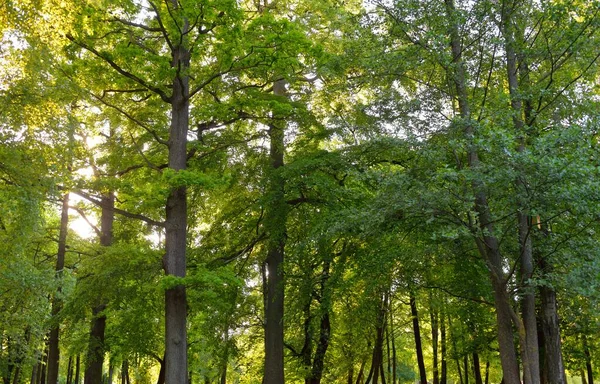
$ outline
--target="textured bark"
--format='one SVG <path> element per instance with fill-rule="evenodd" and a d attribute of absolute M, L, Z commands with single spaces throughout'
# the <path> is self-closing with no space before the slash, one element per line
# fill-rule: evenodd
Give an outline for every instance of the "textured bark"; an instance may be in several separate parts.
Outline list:
<path fill-rule="evenodd" d="M 556 294 L 552 288 L 544 286 L 540 288 L 542 321 L 542 325 L 544 338 L 544 359 L 546 363 L 547 375 L 547 384 L 567 384 L 564 365 L 562 355 L 559 321 L 557 313 Z"/>
<path fill-rule="evenodd" d="M 283 267 L 286 232 L 287 206 L 284 193 L 285 181 L 278 170 L 284 166 L 284 141 L 285 127 L 273 123 L 269 127 L 271 171 L 270 169 L 269 188 L 270 201 L 265 217 L 265 225 L 269 238 L 267 246 L 267 284 L 265 316 L 265 367 L 263 384 L 284 384 L 283 326 L 284 304 L 284 274 Z M 285 96 L 286 92 L 284 79 L 274 83 L 273 91 L 276 96 Z"/>
<path fill-rule="evenodd" d="M 464 355 L 466 356 L 463 356 L 463 364 L 464 380 L 464 384 L 469 384 L 469 364 L 468 355 Z"/>
<path fill-rule="evenodd" d="M 100 304 L 94 308 L 87 354 L 87 364 L 84 376 L 84 384 L 103 384 L 103 372 L 104 350 L 104 342 L 106 323 L 106 318 L 103 312 L 105 308 L 105 304 Z"/>
<path fill-rule="evenodd" d="M 90 334 L 87 355 L 87 364 L 84 376 L 84 384 L 103 384 L 103 369 L 105 350 L 104 342 L 105 342 L 106 317 L 103 311 L 107 308 L 106 300 L 100 294 L 97 299 L 97 304 L 92 310 L 93 315 L 90 330 Z M 108 192 L 102 196 L 102 206 L 100 222 L 100 243 L 102 247 L 109 247 L 113 242 L 113 227 L 115 214 L 114 209 L 115 200 L 114 193 Z"/>
<path fill-rule="evenodd" d="M 417 305 L 416 300 L 414 292 L 410 291 L 410 304 L 414 335 L 417 358 L 419 370 L 419 382 L 422 384 L 427 384 L 425 365 L 422 347 L 421 337 L 420 330 Z"/>
<path fill-rule="evenodd" d="M 171 120 L 168 144 L 168 168 L 174 172 L 186 170 L 187 153 L 186 149 L 189 124 L 189 99 L 190 95 L 189 80 L 190 53 L 187 44 L 187 34 L 190 28 L 189 23 L 183 18 L 181 27 L 182 35 L 172 47 L 171 52 L 172 61 L 171 66 L 177 70 L 172 83 L 171 110 Z M 165 381 L 169 384 L 187 384 L 188 380 L 187 357 L 187 307 L 186 290 L 184 285 L 178 285 L 165 290 Z M 166 275 L 181 278 L 186 276 L 187 191 L 185 186 L 173 187 L 166 201 L 165 242 L 165 252 L 163 263 Z M 178 0 L 171 0 L 172 11 L 177 13 L 181 12 Z"/>
<path fill-rule="evenodd" d="M 518 367 L 511 323 L 512 322 L 510 302 L 507 291 L 501 256 L 486 195 L 484 186 L 480 180 L 476 179 L 471 183 L 475 198 L 475 209 L 478 221 L 478 229 L 481 233 L 476 239 L 477 246 L 480 254 L 488 266 L 492 286 L 494 293 L 500 355 L 505 384 L 520 384 L 520 377 Z M 445 0 L 447 16 L 450 22 L 449 31 L 454 68 L 452 75 L 459 107 L 460 116 L 464 124 L 464 135 L 470 142 L 467 149 L 468 165 L 472 170 L 481 167 L 477 151 L 472 142 L 475 134 L 474 124 L 472 120 L 467 90 L 467 85 L 464 64 L 462 60 L 462 49 L 458 23 L 456 19 L 456 10 L 453 0 Z"/>
<path fill-rule="evenodd" d="M 535 303 L 535 290 L 530 287 L 529 281 L 533 273 L 533 257 L 530 230 L 530 218 L 526 212 L 528 208 L 526 203 L 528 190 L 526 181 L 520 176 L 516 179 L 517 203 L 517 215 L 520 250 L 520 269 L 522 290 L 521 297 L 521 304 L 522 320 L 525 334 L 521 343 L 523 372 L 523 378 L 524 384 L 540 384 L 539 357 Z M 520 67 L 517 60 L 515 28 L 515 14 L 516 10 L 513 6 L 514 2 L 503 1 L 501 15 L 502 33 L 504 37 L 504 44 L 507 68 L 507 76 L 513 116 L 513 122 L 518 139 L 517 151 L 521 153 L 525 151 L 527 135 L 523 118 L 523 104 L 518 76 Z"/>
<path fill-rule="evenodd" d="M 319 337 L 314 357 L 312 363 L 311 373 L 310 377 L 309 384 L 320 384 L 322 378 L 326 353 L 330 343 L 331 327 L 329 309 L 328 304 L 329 300 L 325 299 L 326 294 L 327 296 L 326 288 L 330 275 L 330 262 L 325 260 L 323 267 L 320 283 L 319 295 L 321 299 L 320 303 L 323 313 L 320 320 L 319 333 Z"/>
<path fill-rule="evenodd" d="M 59 331 L 60 325 L 56 321 L 52 327 L 49 334 L 48 351 L 47 384 L 56 384 L 58 381 L 60 355 L 59 344 Z M 66 250 L 66 242 L 68 227 L 68 217 L 69 195 L 67 192 L 63 197 L 62 201 L 61 216 L 56 267 L 55 269 L 57 278 L 60 279 L 64 266 Z M 62 303 L 56 294 L 52 301 L 52 316 L 55 320 L 62 307 Z M 59 283 L 58 292 L 60 295 L 61 288 Z"/>

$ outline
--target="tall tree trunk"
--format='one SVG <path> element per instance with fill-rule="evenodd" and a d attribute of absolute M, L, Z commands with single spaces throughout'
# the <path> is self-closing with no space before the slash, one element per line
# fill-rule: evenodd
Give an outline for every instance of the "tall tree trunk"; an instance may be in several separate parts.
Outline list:
<path fill-rule="evenodd" d="M 57 316 L 62 308 L 62 302 L 59 296 L 62 289 L 59 282 L 58 294 L 53 297 L 52 304 L 52 316 L 55 320 L 50 331 L 48 347 L 48 356 L 47 379 L 47 384 L 56 384 L 58 381 L 60 354 L 59 347 L 59 331 L 60 325 L 57 320 Z M 68 227 L 69 192 L 63 196 L 62 203 L 59 236 L 56 269 L 56 277 L 60 280 L 64 266 L 66 250 L 66 242 Z"/>
<path fill-rule="evenodd" d="M 430 290 L 429 294 L 430 308 L 430 315 L 432 338 L 432 343 L 433 365 L 433 384 L 439 384 L 438 356 L 438 352 L 439 322 L 439 314 L 433 302 L 433 296 Z"/>
<path fill-rule="evenodd" d="M 541 285 L 539 291 L 541 300 L 540 311 L 540 319 L 543 350 L 543 368 L 545 384 L 567 384 L 564 364 L 562 354 L 562 350 L 559 321 L 557 311 L 556 292 L 551 286 L 545 285 Z M 541 270 L 543 274 L 548 275 L 552 273 L 551 265 L 543 257 L 538 257 Z M 547 234 L 547 229 L 544 229 L 544 233 Z"/>
<path fill-rule="evenodd" d="M 475 384 L 483 384 L 483 380 L 481 374 L 481 368 L 480 363 L 479 356 L 477 352 L 473 352 L 473 366 L 474 374 Z"/>
<path fill-rule="evenodd" d="M 555 291 L 551 287 L 545 286 L 541 286 L 540 291 L 541 301 L 542 325 L 544 337 L 544 354 L 545 366 L 547 369 L 547 384 L 567 384 L 563 360 L 560 334 L 559 321 L 557 314 L 556 295 Z"/>
<path fill-rule="evenodd" d="M 419 370 L 419 382 L 422 384 L 427 384 L 426 372 L 425 367 L 421 338 L 417 306 L 414 292 L 411 289 L 410 294 L 410 304 L 414 335 L 417 358 Z"/>
<path fill-rule="evenodd" d="M 387 307 L 387 292 L 382 298 L 379 310 L 378 310 L 376 322 L 376 338 L 373 350 L 370 370 L 366 380 L 367 383 L 378 384 L 383 360 L 383 334 L 385 327 Z"/>
<path fill-rule="evenodd" d="M 103 384 L 103 372 L 104 350 L 104 339 L 106 324 L 106 317 L 103 313 L 105 306 L 103 303 L 93 308 L 93 313 L 91 325 L 91 329 L 87 354 L 87 363 L 84 375 L 84 384 Z"/>
<path fill-rule="evenodd" d="M 472 183 L 475 200 L 475 210 L 478 216 L 478 230 L 483 234 L 475 239 L 480 254 L 488 266 L 495 300 L 496 320 L 501 361 L 505 384 L 521 384 L 511 323 L 512 319 L 512 311 L 503 270 L 503 259 L 500 253 L 492 218 L 484 186 L 481 180 L 475 179 Z M 468 166 L 473 169 L 480 168 L 480 163 L 477 150 L 473 142 L 475 135 L 475 129 L 473 124 L 467 91 L 466 73 L 462 59 L 462 49 L 459 31 L 457 14 L 453 0 L 444 0 L 449 21 L 449 32 L 454 66 L 452 76 L 459 107 L 459 111 L 464 127 L 464 137 L 469 141 L 467 150 Z"/>
<path fill-rule="evenodd" d="M 36 363 L 34 363 L 32 367 L 32 373 L 31 375 L 30 384 L 37 384 L 38 382 L 38 370 L 40 363 L 38 362 Z"/>
<path fill-rule="evenodd" d="M 87 364 L 84 375 L 84 384 L 102 384 L 103 380 L 103 369 L 105 350 L 104 341 L 105 343 L 106 315 L 103 313 L 107 306 L 106 300 L 100 295 L 97 299 L 97 304 L 92 310 L 93 315 L 90 330 L 90 334 L 87 355 Z M 114 210 L 115 200 L 114 192 L 108 192 L 101 197 L 102 205 L 100 223 L 100 245 L 104 247 L 112 246 L 113 240 Z"/>
<path fill-rule="evenodd" d="M 585 360 L 586 364 L 587 376 L 588 384 L 594 384 L 593 371 L 591 354 L 587 343 L 587 337 L 585 334 L 583 337 L 583 344 Z"/>
<path fill-rule="evenodd" d="M 357 376 L 356 384 L 362 384 L 364 380 L 364 369 L 366 364 L 366 360 L 363 360 L 360 367 L 359 372 Z"/>
<path fill-rule="evenodd" d="M 168 168 L 176 172 L 186 170 L 187 154 L 187 138 L 189 126 L 189 101 L 190 97 L 189 80 L 190 54 L 187 41 L 190 28 L 189 22 L 183 15 L 184 10 L 180 9 L 180 3 L 176 0 L 171 0 L 171 6 L 174 13 L 181 15 L 180 26 L 181 34 L 180 38 L 176 39 L 171 49 L 171 67 L 177 71 L 172 83 L 171 110 L 171 120 L 169 135 Z M 187 384 L 188 380 L 187 349 L 187 307 L 186 290 L 184 285 L 178 285 L 165 290 L 165 381 L 170 384 Z M 181 278 L 186 277 L 187 215 L 187 190 L 185 186 L 177 186 L 171 190 L 166 202 L 165 241 L 165 252 L 163 263 L 166 275 Z"/>
<path fill-rule="evenodd" d="M 129 380 L 129 367 L 127 359 L 124 359 L 121 366 L 121 384 L 128 384 Z"/>
<path fill-rule="evenodd" d="M 392 351 L 392 384 L 397 384 L 397 355 L 395 341 L 395 336 L 393 318 L 393 296 L 390 295 L 389 316 L 389 331 L 391 335 Z"/>
<path fill-rule="evenodd" d="M 273 122 L 269 127 L 271 171 L 269 177 L 269 191 L 270 199 L 265 217 L 265 226 L 269 237 L 267 247 L 267 292 L 265 314 L 265 367 L 263 384 L 284 384 L 283 359 L 284 361 L 283 346 L 284 285 L 284 273 L 283 268 L 286 233 L 287 209 L 284 192 L 285 181 L 279 169 L 284 166 L 284 156 L 285 146 L 284 142 L 285 124 Z M 284 97 L 286 93 L 286 84 L 284 80 L 279 80 L 274 83 L 273 88 L 274 95 Z"/>
<path fill-rule="evenodd" d="M 521 308 L 525 335 L 522 341 L 522 351 L 523 375 L 525 384 L 540 384 L 539 357 L 537 334 L 537 324 L 535 310 L 535 291 L 529 283 L 533 273 L 533 257 L 530 230 L 530 218 L 527 212 L 527 184 L 522 175 L 518 175 L 516 180 L 517 200 L 517 215 L 520 250 L 520 269 L 522 289 L 521 298 L 522 296 Z M 513 6 L 514 2 L 505 1 L 502 2 L 501 20 L 507 66 L 507 74 L 513 117 L 513 122 L 518 138 L 517 151 L 521 153 L 525 151 L 526 141 L 525 125 L 522 117 L 523 109 L 518 76 L 519 72 L 516 48 L 516 38 L 514 28 L 516 10 Z M 520 334 L 524 331 L 519 330 Z"/>
<path fill-rule="evenodd" d="M 463 357 L 463 362 L 464 370 L 463 368 L 464 376 L 464 384 L 469 384 L 469 363 L 468 356 L 466 353 Z"/>
<path fill-rule="evenodd" d="M 326 297 L 326 286 L 329 280 L 330 274 L 330 260 L 323 261 L 324 262 L 320 285 L 319 294 L 321 298 L 320 305 L 323 313 L 321 317 L 319 331 L 319 337 L 317 346 L 313 360 L 309 384 L 320 384 L 323 374 L 325 357 L 330 341 L 331 330 L 329 301 Z"/>
<path fill-rule="evenodd" d="M 73 377 L 73 357 L 71 356 L 69 356 L 68 364 L 67 369 L 67 378 L 66 383 L 69 384 L 74 384 L 72 383 Z"/>
<path fill-rule="evenodd" d="M 17 365 L 14 370 L 14 376 L 13 374 L 12 384 L 19 384 L 20 379 L 21 365 Z"/>
<path fill-rule="evenodd" d="M 76 358 L 75 376 L 74 380 L 74 384 L 80 384 L 80 355 L 78 354 Z"/>
<path fill-rule="evenodd" d="M 112 361 L 109 364 L 108 378 L 107 381 L 108 384 L 113 384 L 114 372 L 114 365 Z"/>
<path fill-rule="evenodd" d="M 446 337 L 445 316 L 443 311 L 442 313 L 440 323 L 441 327 L 440 332 L 441 341 L 440 339 L 441 349 L 441 367 L 440 384 L 447 384 L 447 344 Z"/>

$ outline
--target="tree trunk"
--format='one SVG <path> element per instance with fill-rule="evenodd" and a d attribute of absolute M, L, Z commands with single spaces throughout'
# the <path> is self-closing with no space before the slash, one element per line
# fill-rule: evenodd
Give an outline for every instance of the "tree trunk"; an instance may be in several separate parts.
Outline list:
<path fill-rule="evenodd" d="M 417 305 L 416 304 L 416 300 L 414 292 L 411 289 L 410 294 L 410 304 L 414 335 L 416 352 L 417 356 L 419 371 L 419 382 L 422 384 L 427 384 L 427 380 L 426 375 L 424 359 L 421 339 Z"/>
<path fill-rule="evenodd" d="M 441 326 L 440 333 L 441 341 L 440 339 L 441 349 L 441 367 L 440 384 L 447 384 L 447 358 L 446 335 L 445 320 L 444 311 L 442 313 L 440 324 Z"/>
<path fill-rule="evenodd" d="M 180 39 L 176 39 L 171 51 L 172 60 L 171 67 L 177 70 L 172 83 L 171 110 L 171 120 L 169 135 L 168 168 L 174 172 L 185 171 L 187 159 L 187 137 L 189 125 L 189 100 L 190 96 L 189 81 L 190 53 L 187 44 L 187 35 L 190 29 L 189 22 L 182 16 L 180 29 L 182 33 Z M 188 380 L 187 349 L 187 310 L 186 287 L 182 284 L 165 289 L 165 381 L 170 384 L 187 384 Z M 176 186 L 170 192 L 166 202 L 165 241 L 165 252 L 163 263 L 166 275 L 181 278 L 186 277 L 187 215 L 187 190 L 185 186 Z M 177 13 L 182 12 L 177 0 L 171 0 L 173 11 Z"/>
<path fill-rule="evenodd" d="M 274 121 L 269 127 L 271 169 L 269 177 L 269 191 L 270 199 L 265 217 L 265 226 L 269 237 L 267 247 L 267 293 L 265 313 L 265 367 L 263 384 L 284 384 L 283 364 L 284 360 L 283 349 L 284 281 L 284 273 L 283 269 L 287 214 L 287 206 L 284 193 L 285 181 L 279 169 L 284 166 L 284 156 L 285 146 L 284 142 L 285 124 L 279 126 Z M 274 82 L 273 91 L 276 96 L 284 97 L 286 93 L 286 85 L 284 79 Z"/>
<path fill-rule="evenodd" d="M 104 339 L 106 323 L 106 317 L 103 313 L 105 306 L 104 304 L 100 304 L 93 309 L 93 316 L 91 325 L 91 329 L 87 355 L 87 364 L 84 375 L 84 384 L 103 384 L 103 372 L 104 350 Z"/>
<path fill-rule="evenodd" d="M 320 282 L 320 292 L 319 292 L 321 299 L 320 305 L 323 313 L 321 317 L 319 332 L 319 337 L 317 346 L 313 360 L 309 384 L 320 384 L 322 378 L 324 367 L 324 362 L 327 350 L 330 342 L 331 326 L 329 313 L 330 309 L 328 304 L 329 300 L 324 297 L 327 295 L 326 288 L 330 275 L 330 261 L 326 260 L 324 262 L 322 274 Z"/>
<path fill-rule="evenodd" d="M 439 325 L 438 327 L 439 319 L 439 315 L 436 309 L 434 308 L 433 297 L 432 293 L 430 291 L 429 295 L 430 303 L 430 315 L 432 338 L 432 343 L 433 365 L 433 384 L 439 384 L 438 358 L 438 339 Z"/>
<path fill-rule="evenodd" d="M 528 284 L 533 272 L 533 258 L 530 231 L 530 218 L 527 212 L 527 187 L 526 182 L 522 177 L 517 176 L 516 184 L 518 211 L 517 215 L 520 251 L 520 266 L 522 290 L 522 300 L 521 307 L 525 334 L 522 357 L 524 384 L 540 384 L 538 339 L 537 335 L 537 325 L 535 311 L 535 290 Z M 513 115 L 513 123 L 518 136 L 517 150 L 521 153 L 525 151 L 525 143 L 526 137 L 525 126 L 522 116 L 523 111 L 518 78 L 519 71 L 517 58 L 515 36 L 512 17 L 516 9 L 505 0 L 502 4 L 501 20 L 503 37 L 504 36 L 507 67 L 507 75 Z"/>
<path fill-rule="evenodd" d="M 475 179 L 472 183 L 475 200 L 475 210 L 478 216 L 478 229 L 483 235 L 475 238 L 479 252 L 488 266 L 494 294 L 501 362 L 504 376 L 505 384 L 520 384 L 520 379 L 513 337 L 510 301 L 506 288 L 504 277 L 502 258 L 495 233 L 493 222 L 483 184 L 480 179 Z M 462 49 L 456 10 L 453 0 L 445 0 L 446 11 L 449 22 L 449 32 L 454 66 L 452 76 L 452 80 L 455 86 L 460 116 L 464 125 L 464 137 L 469 141 L 467 150 L 468 164 L 469 168 L 476 169 L 480 167 L 478 152 L 473 142 L 475 131 L 472 119 L 467 91 L 467 83 L 464 65 L 462 58 Z"/>
<path fill-rule="evenodd" d="M 47 384 L 58 384 L 59 364 L 60 357 L 59 344 L 59 331 L 60 325 L 57 320 L 58 314 L 62 308 L 62 302 L 59 297 L 61 290 L 61 285 L 59 282 L 58 290 L 58 294 L 53 297 L 52 304 L 52 316 L 55 321 L 50 331 L 48 349 Z M 59 235 L 57 256 L 56 269 L 56 277 L 60 280 L 63 273 L 66 250 L 66 242 L 68 226 L 69 193 L 65 193 L 62 200 L 61 217 Z"/>
<path fill-rule="evenodd" d="M 392 353 L 392 384 L 397 384 L 397 355 L 395 341 L 395 336 L 393 318 L 393 295 L 390 299 L 389 312 L 389 332 L 391 333 Z"/>
<path fill-rule="evenodd" d="M 121 384 L 128 384 L 129 382 L 129 368 L 127 359 L 124 359 L 122 363 L 121 370 Z"/>
<path fill-rule="evenodd" d="M 17 365 L 14 370 L 14 376 L 13 374 L 12 384 L 19 384 L 21 368 L 21 365 Z"/>
<path fill-rule="evenodd" d="M 587 376 L 588 384 L 594 384 L 593 371 L 591 354 L 587 343 L 587 338 L 584 334 L 583 339 L 583 343 L 585 359 L 586 364 Z"/>
<path fill-rule="evenodd" d="M 548 384 L 566 384 L 566 378 L 562 354 L 560 332 L 556 301 L 556 293 L 551 287 L 543 286 L 540 287 L 541 303 L 541 311 L 543 316 L 542 323 L 544 338 L 545 365 L 547 368 L 547 380 Z"/>
<path fill-rule="evenodd" d="M 73 377 L 73 357 L 71 356 L 69 356 L 68 364 L 67 369 L 67 378 L 66 383 L 69 384 L 74 384 L 72 383 Z"/>
<path fill-rule="evenodd" d="M 479 356 L 477 352 L 473 352 L 473 366 L 474 374 L 475 384 L 483 384 L 483 380 L 481 374 L 481 370 Z"/>
<path fill-rule="evenodd" d="M 366 364 L 366 360 L 363 360 L 360 367 L 359 372 L 357 376 L 356 384 L 362 384 L 364 380 L 364 368 Z"/>
<path fill-rule="evenodd" d="M 74 384 L 80 384 L 80 355 L 78 354 L 76 358 L 75 376 L 74 380 Z"/>
<path fill-rule="evenodd" d="M 464 370 L 463 368 L 464 376 L 464 384 L 469 384 L 469 365 L 468 356 L 466 353 L 463 358 L 463 364 Z"/>
<path fill-rule="evenodd" d="M 30 384 L 37 384 L 38 382 L 38 378 L 37 380 L 38 374 L 38 368 L 40 364 L 41 363 L 34 363 L 32 367 L 32 372 L 31 377 Z"/>
<path fill-rule="evenodd" d="M 102 384 L 103 380 L 103 369 L 105 350 L 104 344 L 105 340 L 106 317 L 104 311 L 107 306 L 106 300 L 101 295 L 97 297 L 98 303 L 92 310 L 93 314 L 91 325 L 88 349 L 87 354 L 87 364 L 84 375 L 84 384 Z M 100 245 L 103 247 L 108 247 L 112 245 L 113 241 L 114 210 L 115 197 L 113 192 L 108 192 L 101 197 L 102 205 L 100 223 Z"/>
<path fill-rule="evenodd" d="M 109 362 L 109 367 L 108 378 L 107 383 L 109 384 L 113 384 L 114 370 L 114 366 L 112 362 L 110 364 Z"/>

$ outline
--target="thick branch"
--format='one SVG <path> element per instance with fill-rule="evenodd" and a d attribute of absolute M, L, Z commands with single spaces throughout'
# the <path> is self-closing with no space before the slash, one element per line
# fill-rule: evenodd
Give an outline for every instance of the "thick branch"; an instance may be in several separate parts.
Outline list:
<path fill-rule="evenodd" d="M 159 227 L 165 227 L 165 223 L 154 220 L 143 215 L 139 214 L 132 213 L 118 208 L 114 208 L 104 203 L 93 196 L 83 191 L 79 190 L 73 190 L 72 192 L 84 198 L 95 205 L 99 207 L 108 208 L 112 208 L 114 211 L 116 213 L 129 218 L 136 219 L 146 222 L 147 224 Z"/>
<path fill-rule="evenodd" d="M 120 74 L 127 78 L 132 80 L 147 89 L 155 93 L 160 96 L 163 101 L 170 103 L 171 101 L 171 97 L 167 95 L 164 91 L 159 88 L 150 85 L 145 81 L 139 77 L 132 73 L 127 71 L 120 66 L 111 59 L 105 55 L 101 53 L 94 48 L 84 43 L 85 42 L 77 41 L 69 32 L 65 37 L 75 44 L 85 49 L 104 61 L 108 64 Z"/>

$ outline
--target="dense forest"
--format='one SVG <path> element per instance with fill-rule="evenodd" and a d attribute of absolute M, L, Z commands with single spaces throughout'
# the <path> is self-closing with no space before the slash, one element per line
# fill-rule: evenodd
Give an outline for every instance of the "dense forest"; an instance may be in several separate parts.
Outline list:
<path fill-rule="evenodd" d="M 600 1 L 586 0 L 6 0 L 0 6 L 0 370 L 3 384 L 219 384 L 234 383 L 455 384 L 534 384 L 593 383 L 600 370 L 600 50 Z"/>

